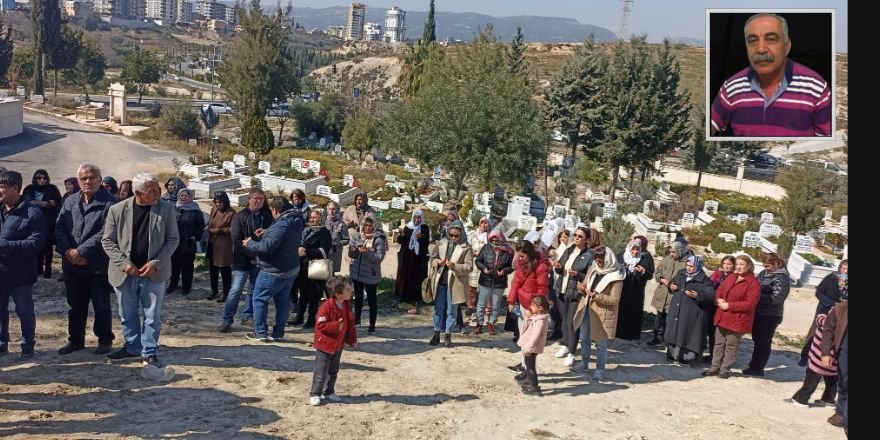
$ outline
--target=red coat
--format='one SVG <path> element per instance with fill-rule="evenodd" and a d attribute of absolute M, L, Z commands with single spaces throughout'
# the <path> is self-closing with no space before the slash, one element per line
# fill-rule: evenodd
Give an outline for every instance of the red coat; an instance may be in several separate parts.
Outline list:
<path fill-rule="evenodd" d="M 535 270 L 527 274 L 521 265 L 516 269 L 512 285 L 508 295 L 508 304 L 512 305 L 519 303 L 521 307 L 528 307 L 531 303 L 533 297 L 540 296 L 548 297 L 549 273 L 549 265 L 547 259 L 542 255 L 539 259 L 537 264 Z"/>
<path fill-rule="evenodd" d="M 718 307 L 715 314 L 714 321 L 716 326 L 738 333 L 751 333 L 756 308 L 760 297 L 760 283 L 750 271 L 745 276 L 743 280 L 737 283 L 738 274 L 732 274 L 725 279 L 716 291 L 716 299 L 721 298 L 729 303 L 729 309 L 725 311 Z"/>
<path fill-rule="evenodd" d="M 354 323 L 353 307 L 349 301 L 344 301 L 341 310 L 337 305 L 335 299 L 331 297 L 320 306 L 317 315 L 313 345 L 315 349 L 330 354 L 334 354 L 343 348 L 343 342 L 353 346 L 357 341 L 356 331 Z M 343 327 L 340 331 L 339 326 L 340 319 L 343 323 Z"/>

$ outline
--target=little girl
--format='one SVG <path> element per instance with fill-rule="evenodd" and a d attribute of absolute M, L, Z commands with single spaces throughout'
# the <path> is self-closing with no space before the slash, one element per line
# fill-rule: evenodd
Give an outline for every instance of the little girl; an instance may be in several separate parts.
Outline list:
<path fill-rule="evenodd" d="M 826 366 L 821 361 L 822 356 L 820 347 L 822 343 L 825 322 L 828 314 L 817 314 L 816 323 L 816 330 L 811 342 L 811 348 L 808 354 L 808 363 L 802 387 L 796 392 L 792 398 L 785 400 L 790 404 L 802 407 L 808 407 L 810 398 L 818 386 L 819 382 L 824 380 L 825 386 L 821 399 L 814 402 L 818 405 L 827 406 L 834 406 L 836 401 L 838 374 L 836 365 Z"/>
<path fill-rule="evenodd" d="M 524 394 L 541 396 L 542 393 L 538 384 L 536 368 L 536 356 L 544 351 L 549 323 L 548 311 L 550 306 L 546 296 L 537 296 L 532 299 L 530 306 L 531 315 L 525 319 L 522 331 L 518 343 L 525 358 L 526 371 L 517 376 L 517 379 L 522 381 L 523 390 Z"/>
<path fill-rule="evenodd" d="M 320 406 L 322 398 L 333 402 L 338 402 L 342 399 L 335 393 L 335 385 L 340 367 L 341 358 L 344 342 L 353 347 L 358 343 L 354 323 L 353 308 L 350 302 L 352 295 L 352 287 L 347 278 L 331 278 L 326 284 L 333 294 L 333 299 L 324 302 L 320 307 L 317 313 L 314 340 L 313 345 L 316 350 L 314 373 L 309 403 L 313 406 Z"/>

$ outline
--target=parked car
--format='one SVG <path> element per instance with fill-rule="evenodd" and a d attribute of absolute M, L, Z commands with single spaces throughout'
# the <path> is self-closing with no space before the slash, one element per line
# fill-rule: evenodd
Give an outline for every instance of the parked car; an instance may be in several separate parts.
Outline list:
<path fill-rule="evenodd" d="M 838 165 L 836 163 L 818 159 L 812 159 L 806 161 L 806 165 L 810 167 L 824 170 L 840 176 L 847 176 L 848 172 L 844 170 Z"/>
<path fill-rule="evenodd" d="M 217 103 L 212 103 L 208 104 L 202 104 L 202 110 L 207 111 L 209 107 L 214 113 L 219 114 L 229 114 L 233 113 L 232 108 L 223 104 Z"/>
<path fill-rule="evenodd" d="M 747 158 L 746 165 L 754 168 L 767 169 L 772 169 L 776 168 L 779 164 L 779 159 L 766 153 L 760 153 Z"/>
<path fill-rule="evenodd" d="M 273 104 L 267 111 L 267 116 L 285 117 L 290 115 L 290 105 L 285 103 L 286 104 Z"/>

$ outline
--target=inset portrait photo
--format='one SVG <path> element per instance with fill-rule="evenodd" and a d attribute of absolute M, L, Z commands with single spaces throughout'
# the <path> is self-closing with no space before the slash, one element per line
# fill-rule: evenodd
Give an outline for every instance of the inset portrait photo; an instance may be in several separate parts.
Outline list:
<path fill-rule="evenodd" d="M 707 140 L 715 141 L 732 140 L 780 141 L 813 140 L 818 137 L 834 138 L 836 126 L 834 88 L 834 9 L 783 9 L 779 10 L 707 9 L 707 109 Z"/>

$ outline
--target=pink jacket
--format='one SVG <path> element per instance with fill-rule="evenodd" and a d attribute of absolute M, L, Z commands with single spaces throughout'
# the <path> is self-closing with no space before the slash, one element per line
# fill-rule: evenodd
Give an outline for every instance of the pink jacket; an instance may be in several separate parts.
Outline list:
<path fill-rule="evenodd" d="M 543 313 L 544 314 L 534 315 L 525 319 L 522 331 L 517 343 L 519 347 L 521 347 L 524 354 L 530 354 L 534 353 L 539 354 L 543 352 L 545 346 L 549 322 L 549 314 Z"/>

